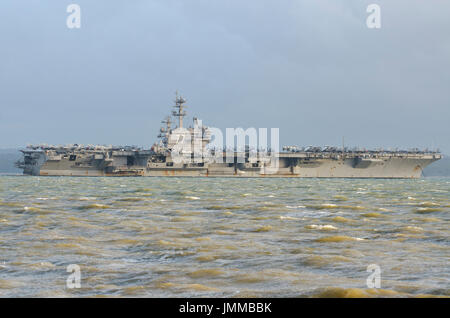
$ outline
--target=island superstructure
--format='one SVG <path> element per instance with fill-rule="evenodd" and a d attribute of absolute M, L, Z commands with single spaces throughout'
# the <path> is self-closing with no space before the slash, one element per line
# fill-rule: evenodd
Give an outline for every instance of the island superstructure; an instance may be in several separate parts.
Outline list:
<path fill-rule="evenodd" d="M 254 150 L 247 146 L 242 149 L 218 149 L 211 146 L 211 129 L 203 126 L 197 118 L 193 117 L 193 127 L 185 128 L 183 120 L 186 116 L 186 100 L 177 93 L 173 113 L 161 122 L 164 124 L 158 135 L 159 141 L 148 150 L 132 146 L 85 146 L 76 144 L 64 146 L 32 145 L 22 150 L 23 159 L 17 162 L 16 166 L 22 169 L 24 174 L 38 176 L 168 176 L 213 177 L 297 177 L 338 178 L 420 178 L 424 168 L 442 157 L 438 151 L 404 150 L 372 150 L 331 147 L 309 147 L 285 146 L 278 152 L 267 150 Z M 179 122 L 175 128 L 173 117 Z"/>

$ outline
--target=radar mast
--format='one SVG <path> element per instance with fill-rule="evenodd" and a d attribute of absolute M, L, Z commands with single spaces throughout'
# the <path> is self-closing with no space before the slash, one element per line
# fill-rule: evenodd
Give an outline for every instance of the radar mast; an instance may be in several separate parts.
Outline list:
<path fill-rule="evenodd" d="M 179 118 L 179 128 L 182 128 L 183 126 L 183 119 L 186 115 L 186 113 L 183 108 L 187 106 L 183 104 L 187 103 L 186 102 L 186 99 L 185 99 L 181 96 L 178 95 L 178 91 L 176 91 L 176 95 L 175 104 L 174 108 L 177 110 L 172 111 L 172 115 Z"/>
<path fill-rule="evenodd" d="M 164 120 L 160 122 L 166 125 L 166 127 L 161 127 L 160 132 L 160 133 L 157 138 L 161 138 L 164 145 L 165 146 L 167 146 L 168 139 L 171 132 L 171 128 L 172 120 L 170 116 L 167 116 L 165 120 Z"/>

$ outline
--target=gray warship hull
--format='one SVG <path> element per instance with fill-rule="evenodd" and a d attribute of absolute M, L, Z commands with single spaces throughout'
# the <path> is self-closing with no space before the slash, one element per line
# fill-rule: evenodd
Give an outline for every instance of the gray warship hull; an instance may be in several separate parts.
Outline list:
<path fill-rule="evenodd" d="M 22 151 L 24 158 L 15 164 L 27 175 L 46 176 L 128 176 L 193 177 L 285 177 L 312 178 L 420 178 L 424 168 L 442 157 L 438 152 L 413 150 L 403 151 L 366 150 L 330 147 L 309 147 L 301 149 L 295 146 L 284 147 L 282 152 L 272 152 L 266 148 L 251 152 L 249 145 L 238 147 L 228 147 L 217 149 L 206 149 L 211 141 L 211 128 L 201 126 L 201 121 L 194 117 L 194 126 L 187 129 L 183 127 L 183 119 L 186 115 L 184 109 L 186 100 L 177 94 L 172 115 L 178 118 L 178 127 L 172 129 L 172 117 L 168 116 L 163 122 L 167 126 L 160 129 L 160 141 L 147 150 L 135 147 L 91 146 L 72 145 L 66 146 L 30 146 Z"/>
<path fill-rule="evenodd" d="M 238 158 L 246 158 L 245 153 L 235 153 L 235 159 L 233 163 L 225 163 L 225 157 L 222 163 L 175 163 L 170 160 L 155 160 L 158 156 L 147 152 L 135 151 L 113 151 L 109 153 L 95 153 L 71 154 L 64 156 L 49 156 L 42 151 L 23 151 L 26 159 L 18 165 L 24 169 L 24 174 L 40 176 L 140 176 L 181 177 L 290 177 L 313 178 L 421 178 L 424 167 L 441 158 L 440 154 L 385 154 L 369 155 L 362 153 L 335 154 L 311 153 L 302 152 L 296 153 L 280 152 L 277 156 L 277 165 L 268 165 L 258 161 L 238 163 Z"/>

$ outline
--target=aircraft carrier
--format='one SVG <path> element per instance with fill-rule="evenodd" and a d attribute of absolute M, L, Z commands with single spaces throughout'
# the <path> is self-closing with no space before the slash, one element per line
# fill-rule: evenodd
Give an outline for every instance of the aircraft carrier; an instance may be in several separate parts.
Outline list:
<path fill-rule="evenodd" d="M 210 147 L 212 129 L 201 126 L 201 121 L 194 117 L 193 121 L 194 127 L 185 128 L 182 123 L 185 116 L 186 100 L 177 94 L 173 113 L 162 122 L 165 126 L 160 129 L 159 140 L 149 150 L 131 146 L 85 146 L 76 144 L 63 146 L 31 145 L 22 150 L 23 159 L 16 162 L 16 166 L 22 169 L 25 175 L 44 176 L 154 176 L 227 177 L 293 177 L 326 178 L 421 178 L 424 167 L 441 158 L 439 151 L 432 151 L 415 149 L 409 150 L 371 150 L 341 147 L 308 147 L 286 146 L 280 151 L 273 151 L 269 148 L 257 149 L 246 146 L 242 148 Z M 175 117 L 178 122 L 177 127 L 172 127 Z"/>

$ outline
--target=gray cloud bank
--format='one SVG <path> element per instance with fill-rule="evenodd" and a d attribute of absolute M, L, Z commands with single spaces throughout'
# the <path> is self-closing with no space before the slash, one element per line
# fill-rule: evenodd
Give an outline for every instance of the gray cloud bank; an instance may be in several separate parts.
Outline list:
<path fill-rule="evenodd" d="M 189 100 L 189 114 L 198 116 L 208 125 L 218 127 L 280 127 L 281 144 L 317 145 L 340 145 L 344 135 L 347 144 L 370 147 L 440 147 L 445 153 L 450 153 L 450 23 L 450 2 L 437 0 L 424 1 L 416 0 L 341 0 L 278 1 L 258 0 L 205 0 L 117 1 L 105 0 L 41 1 L 5 0 L 0 3 L 0 147 L 15 147 L 31 143 L 83 143 L 151 145 L 156 139 L 161 120 L 170 110 L 175 89 L 179 89 Z M 66 6 L 73 2 L 80 4 L 82 11 L 82 27 L 78 31 L 66 28 Z M 366 28 L 366 6 L 378 2 L 382 11 L 382 29 L 376 30 Z"/>

